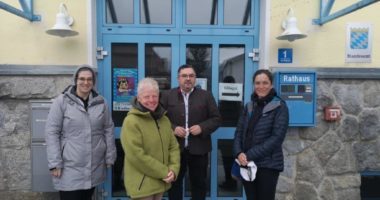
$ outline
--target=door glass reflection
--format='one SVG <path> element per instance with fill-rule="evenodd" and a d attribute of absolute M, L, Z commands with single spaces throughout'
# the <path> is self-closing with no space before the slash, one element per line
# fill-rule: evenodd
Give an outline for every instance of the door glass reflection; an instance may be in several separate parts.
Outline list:
<path fill-rule="evenodd" d="M 140 14 L 141 12 L 140 19 L 140 23 L 143 24 L 171 24 L 172 12 L 172 1 L 170 0 L 158 0 L 160 1 L 154 0 L 140 0 Z"/>
<path fill-rule="evenodd" d="M 188 44 L 186 47 L 186 63 L 191 65 L 195 68 L 197 79 L 197 87 L 201 87 L 209 91 L 211 91 L 211 79 L 212 75 L 211 70 L 212 70 L 211 65 L 211 54 L 212 46 L 208 44 Z"/>
<path fill-rule="evenodd" d="M 125 24 L 132 24 L 133 22 L 133 13 L 134 15 L 133 8 L 133 0 L 106 0 L 106 21 L 107 23 L 120 24 L 118 23 Z"/>
<path fill-rule="evenodd" d="M 242 195 L 242 186 L 241 181 L 234 179 L 231 175 L 231 168 L 234 161 L 233 150 L 232 151 L 233 145 L 233 139 L 219 139 L 218 142 L 218 150 L 217 179 L 218 187 L 217 191 L 218 197 L 241 197 Z"/>
<path fill-rule="evenodd" d="M 123 175 L 124 175 L 123 171 L 124 157 L 124 151 L 123 151 L 120 139 L 116 139 L 115 142 L 116 146 L 117 154 L 116 160 L 113 166 L 112 175 L 112 196 L 115 197 L 125 197 L 126 195 L 126 191 L 124 185 L 124 179 Z"/>
<path fill-rule="evenodd" d="M 154 78 L 159 84 L 160 91 L 161 90 L 167 90 L 171 88 L 171 68 L 172 58 L 171 51 L 172 53 L 171 45 L 169 44 L 146 44 L 145 47 L 145 76 Z"/>
<path fill-rule="evenodd" d="M 111 86 L 112 96 L 112 118 L 116 127 L 121 127 L 124 119 L 128 111 L 131 106 L 129 101 L 136 95 L 137 87 L 137 83 L 138 79 L 137 74 L 138 58 L 137 43 L 113 43 L 111 49 L 111 61 L 112 71 L 111 78 L 112 82 Z"/>
<path fill-rule="evenodd" d="M 215 25 L 218 23 L 217 20 L 217 4 L 218 0 L 187 0 L 186 3 L 186 24 L 189 25 Z"/>
<path fill-rule="evenodd" d="M 219 96 L 219 110 L 222 117 L 222 126 L 227 127 L 236 127 L 239 116 L 243 105 L 244 93 L 243 94 L 244 88 L 243 84 L 244 82 L 244 64 L 245 60 L 244 51 L 245 49 L 243 45 L 220 45 L 219 50 L 219 81 L 220 85 L 219 90 L 223 90 Z"/>
<path fill-rule="evenodd" d="M 251 0 L 225 0 L 224 3 L 224 24 L 227 25 L 250 25 L 251 7 Z"/>
<path fill-rule="evenodd" d="M 189 175 L 189 169 L 187 169 L 187 172 L 184 178 L 184 190 L 185 188 L 184 196 L 187 197 L 191 197 L 191 187 Z M 209 160 L 208 162 L 209 164 L 207 169 L 207 173 L 206 186 L 207 186 L 206 197 L 210 197 L 210 183 L 211 185 L 210 178 L 210 172 L 211 168 L 210 163 L 211 163 L 210 158 L 210 153 L 208 156 Z"/>

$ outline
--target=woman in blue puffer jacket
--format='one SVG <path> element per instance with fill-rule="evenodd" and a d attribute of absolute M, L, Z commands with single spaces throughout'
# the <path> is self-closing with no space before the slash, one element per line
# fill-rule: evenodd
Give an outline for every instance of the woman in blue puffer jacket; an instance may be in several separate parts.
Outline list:
<path fill-rule="evenodd" d="M 247 166 L 249 161 L 253 161 L 257 167 L 256 178 L 252 181 L 242 180 L 246 195 L 248 200 L 274 200 L 279 174 L 284 169 L 284 160 L 282 148 L 282 144 L 284 140 L 287 131 L 289 118 L 288 109 L 286 104 L 276 93 L 272 85 L 273 79 L 271 72 L 264 69 L 256 71 L 253 77 L 254 91 L 251 98 L 251 102 L 247 103 L 241 115 L 236 129 L 234 141 L 234 154 L 242 167 Z"/>

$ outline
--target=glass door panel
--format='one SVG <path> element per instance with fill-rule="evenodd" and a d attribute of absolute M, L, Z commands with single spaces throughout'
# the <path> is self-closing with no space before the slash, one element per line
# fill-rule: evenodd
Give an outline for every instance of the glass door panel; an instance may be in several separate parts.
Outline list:
<path fill-rule="evenodd" d="M 251 0 L 224 0 L 224 6 L 223 4 L 224 12 L 224 25 L 251 25 L 250 18 L 251 20 Z"/>
<path fill-rule="evenodd" d="M 133 10 L 134 6 L 134 1 L 132 0 L 106 0 L 105 5 L 106 23 L 111 24 L 133 24 L 133 20 L 134 12 Z"/>
<path fill-rule="evenodd" d="M 160 89 L 167 89 L 171 88 L 171 83 L 173 78 L 172 69 L 173 65 L 178 66 L 178 59 L 174 56 L 174 49 L 178 49 L 178 36 L 160 37 L 137 35 L 133 36 L 113 35 L 113 37 L 104 37 L 104 47 L 108 54 L 103 61 L 103 67 L 99 69 L 102 70 L 104 78 L 103 91 L 105 97 L 111 106 L 112 115 L 115 125 L 115 133 L 117 152 L 117 159 L 110 174 L 112 174 L 112 178 L 108 177 L 109 184 L 105 184 L 105 191 L 113 197 L 120 199 L 125 199 L 127 198 L 123 180 L 123 170 L 124 154 L 120 140 L 120 131 L 123 121 L 131 107 L 130 100 L 137 95 L 137 84 L 139 80 L 145 77 L 151 77 L 156 79 L 159 83 Z"/>
<path fill-rule="evenodd" d="M 172 49 L 171 44 L 158 44 L 146 43 L 145 46 L 145 77 L 151 77 L 155 79 L 159 84 L 160 90 L 167 90 L 171 88 L 171 75 L 172 61 L 171 63 L 172 57 Z"/>
<path fill-rule="evenodd" d="M 158 0 L 160 1 L 154 0 L 140 0 L 140 23 L 143 24 L 172 24 L 172 0 Z"/>
<path fill-rule="evenodd" d="M 235 158 L 234 157 L 232 152 L 233 144 L 233 139 L 219 139 L 217 142 L 218 147 L 217 170 L 218 177 L 217 196 L 220 197 L 242 197 L 243 188 L 241 181 L 237 181 L 231 177 L 231 169 Z"/>
<path fill-rule="evenodd" d="M 218 23 L 217 20 L 217 14 L 218 16 L 217 7 L 218 7 L 217 0 L 185 0 L 186 2 L 186 25 L 214 25 Z"/>
<path fill-rule="evenodd" d="M 196 74 L 197 78 L 197 87 L 201 87 L 203 89 L 211 91 L 211 62 L 212 58 L 211 51 L 212 47 L 208 44 L 187 44 L 186 47 L 186 63 L 192 65 L 195 69 Z"/>
<path fill-rule="evenodd" d="M 240 111 L 243 105 L 244 93 L 243 94 L 244 82 L 244 71 L 245 45 L 219 45 L 219 99 L 218 104 L 220 113 L 222 117 L 222 127 L 236 127 L 238 119 L 240 115 Z"/>
<path fill-rule="evenodd" d="M 242 105 L 250 99 L 245 94 L 250 94 L 252 90 L 251 78 L 255 67 L 257 67 L 248 56 L 253 47 L 253 37 L 213 37 L 191 36 L 180 36 L 180 64 L 190 64 L 194 66 L 197 74 L 197 85 L 211 92 L 215 98 L 219 107 L 223 120 L 221 127 L 212 135 L 212 141 L 213 149 L 210 155 L 210 164 L 207 178 L 209 186 L 207 194 L 210 199 L 229 198 L 243 198 L 244 196 L 241 183 L 231 180 L 230 171 L 233 160 L 232 150 L 233 136 Z M 190 198 L 190 190 L 188 176 L 186 176 L 185 183 L 185 194 L 186 198 Z"/>
<path fill-rule="evenodd" d="M 112 43 L 111 46 L 112 57 L 111 62 L 112 75 L 111 79 L 113 83 L 112 86 L 112 117 L 116 126 L 121 126 L 124 118 L 131 105 L 129 102 L 131 98 L 135 96 L 137 80 L 138 56 L 138 43 Z"/>
<path fill-rule="evenodd" d="M 245 58 L 246 60 L 245 51 L 246 45 L 242 44 L 223 44 L 219 46 L 219 98 L 218 103 L 219 109 L 222 119 L 221 130 L 226 129 L 223 127 L 236 127 L 237 123 L 243 104 L 244 95 L 243 91 L 245 78 L 244 79 L 245 69 Z M 242 183 L 233 179 L 231 175 L 231 168 L 234 161 L 233 148 L 233 139 L 227 139 L 228 138 L 227 134 L 231 134 L 230 130 L 225 130 L 221 137 L 226 139 L 219 139 L 217 142 L 218 147 L 217 170 L 217 181 L 218 185 L 217 190 L 217 197 L 242 196 Z"/>

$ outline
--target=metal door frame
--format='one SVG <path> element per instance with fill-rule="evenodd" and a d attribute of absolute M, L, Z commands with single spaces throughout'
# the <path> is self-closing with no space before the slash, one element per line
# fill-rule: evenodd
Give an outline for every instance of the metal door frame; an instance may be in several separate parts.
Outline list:
<path fill-rule="evenodd" d="M 259 0 L 252 0 L 252 15 L 251 20 L 252 26 L 240 26 L 223 28 L 219 26 L 210 27 L 204 26 L 200 27 L 194 26 L 180 25 L 184 21 L 183 10 L 185 9 L 183 5 L 185 0 L 173 0 L 173 25 L 160 27 L 155 25 L 153 29 L 146 25 L 143 26 L 134 24 L 105 24 L 105 0 L 97 0 L 96 6 L 97 12 L 97 46 L 102 47 L 107 53 L 103 60 L 98 60 L 98 90 L 107 99 L 110 109 L 112 109 L 112 97 L 111 62 L 111 47 L 112 43 L 138 43 L 138 80 L 142 79 L 145 74 L 144 63 L 145 43 L 170 43 L 172 47 L 172 59 L 171 86 L 174 87 L 178 86 L 177 79 L 177 69 L 181 64 L 185 64 L 186 56 L 186 44 L 211 44 L 213 49 L 212 53 L 212 57 L 217 62 L 212 62 L 212 74 L 211 91 L 218 103 L 218 55 L 218 50 L 219 44 L 246 44 L 245 53 L 244 103 L 249 102 L 252 91 L 252 73 L 258 69 L 258 62 L 251 59 L 248 55 L 259 46 L 259 29 L 260 5 Z M 210 166 L 217 166 L 217 152 L 218 148 L 217 144 L 219 139 L 232 139 L 236 128 L 230 127 L 228 128 L 219 128 L 212 136 L 212 140 L 213 150 L 210 155 Z M 216 197 L 217 193 L 217 182 L 215 177 L 217 174 L 215 168 L 211 170 L 211 178 L 210 199 L 220 199 L 224 200 L 241 199 L 246 198 L 243 191 L 243 197 Z M 129 199 L 120 197 L 111 197 L 112 193 L 111 186 L 112 183 L 111 170 L 109 168 L 106 182 L 103 186 L 103 194 L 109 194 L 103 199 Z M 120 138 L 120 127 L 115 127 L 115 138 Z M 219 13 L 218 17 L 220 21 L 222 17 Z M 137 16 L 138 10 L 135 14 L 135 19 Z M 134 0 L 135 3 L 140 0 Z M 166 31 L 170 28 L 170 32 Z M 191 199 L 187 197 L 186 200 Z"/>

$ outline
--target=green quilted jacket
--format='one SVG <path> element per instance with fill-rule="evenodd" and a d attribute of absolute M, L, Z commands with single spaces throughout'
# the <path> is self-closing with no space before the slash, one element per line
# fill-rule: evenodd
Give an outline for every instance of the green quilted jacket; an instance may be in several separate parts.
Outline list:
<path fill-rule="evenodd" d="M 125 153 L 124 164 L 124 181 L 127 192 L 128 195 L 133 198 L 140 198 L 167 191 L 171 186 L 171 184 L 166 183 L 162 180 L 167 176 L 169 170 L 173 170 L 176 175 L 178 175 L 180 164 L 180 153 L 179 146 L 171 128 L 171 124 L 169 120 L 165 115 L 165 112 L 163 108 L 159 106 L 157 111 L 159 115 L 155 121 L 150 112 L 143 112 L 139 106 L 134 105 L 124 120 L 121 132 L 121 141 Z"/>

